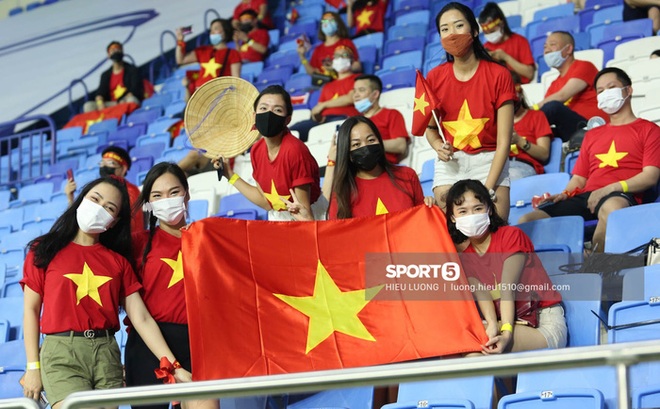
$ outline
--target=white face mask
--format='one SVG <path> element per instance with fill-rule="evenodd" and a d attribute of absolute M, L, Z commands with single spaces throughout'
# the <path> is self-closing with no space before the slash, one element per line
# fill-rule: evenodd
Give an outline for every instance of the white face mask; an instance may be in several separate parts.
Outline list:
<path fill-rule="evenodd" d="M 483 34 L 488 43 L 489 42 L 494 44 L 499 42 L 502 38 L 503 37 L 503 33 L 501 29 L 497 29 L 497 30 L 487 34 Z"/>
<path fill-rule="evenodd" d="M 613 114 L 617 112 L 621 109 L 624 104 L 627 97 L 623 97 L 622 94 L 623 88 L 611 88 L 603 91 L 597 95 L 598 108 L 602 110 L 608 114 Z"/>
<path fill-rule="evenodd" d="M 455 218 L 456 228 L 467 237 L 481 237 L 487 230 L 490 224 L 490 218 L 488 212 L 484 213 L 478 213 Z"/>
<path fill-rule="evenodd" d="M 186 208 L 184 201 L 185 197 L 183 196 L 178 196 L 176 197 L 168 198 L 146 203 L 145 206 L 146 209 L 152 211 L 154 216 L 164 223 L 171 225 L 175 225 L 181 221 L 185 214 Z"/>
<path fill-rule="evenodd" d="M 105 209 L 101 206 L 87 199 L 83 199 L 77 210 L 76 216 L 79 227 L 83 232 L 90 234 L 102 233 L 106 231 L 109 225 L 114 221 L 114 217 Z"/>
<path fill-rule="evenodd" d="M 349 70 L 351 66 L 351 62 L 350 59 L 346 58 L 334 58 L 332 63 L 332 67 L 337 73 L 341 73 Z"/>
<path fill-rule="evenodd" d="M 566 46 L 560 50 L 544 54 L 544 59 L 547 65 L 552 68 L 558 68 L 564 63 L 567 58 L 562 56 L 562 53 Z"/>

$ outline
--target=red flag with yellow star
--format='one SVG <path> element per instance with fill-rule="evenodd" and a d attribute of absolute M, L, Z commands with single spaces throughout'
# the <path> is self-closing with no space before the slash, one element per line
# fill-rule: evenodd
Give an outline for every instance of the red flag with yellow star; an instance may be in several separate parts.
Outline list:
<path fill-rule="evenodd" d="M 346 6 L 346 4 L 344 0 L 325 0 L 326 2 L 327 3 L 336 8 L 339 9 Z"/>
<path fill-rule="evenodd" d="M 439 103 L 436 99 L 435 95 L 430 91 L 430 87 L 419 70 L 417 70 L 413 114 L 413 119 L 411 133 L 416 136 L 423 136 L 432 116 L 432 110 L 434 110 L 438 107 Z"/>
<path fill-rule="evenodd" d="M 430 266 L 428 257 L 459 261 L 446 227 L 445 217 L 437 207 L 418 207 L 381 216 L 342 220 L 279 223 L 212 218 L 196 222 L 181 236 L 193 374 L 195 379 L 202 380 L 366 366 L 479 351 L 487 339 L 482 323 L 469 290 L 453 291 L 448 287 L 467 284 L 464 274 L 436 269 L 440 276 L 427 280 L 387 278 L 388 268 L 407 268 L 413 258 Z M 402 285 L 423 283 L 429 288 L 401 288 Z"/>
<path fill-rule="evenodd" d="M 83 128 L 83 134 L 86 134 L 89 126 L 95 123 L 108 119 L 115 118 L 119 120 L 125 115 L 129 114 L 139 107 L 136 103 L 123 103 L 103 109 L 99 111 L 94 111 L 75 115 L 68 123 L 64 125 L 64 128 L 79 126 Z"/>

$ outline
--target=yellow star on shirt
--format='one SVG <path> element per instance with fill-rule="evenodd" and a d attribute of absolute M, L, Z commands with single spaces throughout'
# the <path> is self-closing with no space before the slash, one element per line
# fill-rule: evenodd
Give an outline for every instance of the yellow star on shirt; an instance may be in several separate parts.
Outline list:
<path fill-rule="evenodd" d="M 388 210 L 380 198 L 378 198 L 376 206 L 376 213 L 374 214 L 379 215 L 388 214 L 389 212 Z"/>
<path fill-rule="evenodd" d="M 353 337 L 370 341 L 376 341 L 357 315 L 369 302 L 367 292 L 373 297 L 382 287 L 349 291 L 342 291 L 336 284 L 319 259 L 317 266 L 317 272 L 313 295 L 300 297 L 280 294 L 273 294 L 279 299 L 309 317 L 309 322 L 307 335 L 306 354 L 328 338 L 336 331 Z"/>
<path fill-rule="evenodd" d="M 492 299 L 495 300 L 499 300 L 501 297 L 500 285 L 498 283 L 495 274 L 493 274 L 494 278 L 494 288 L 489 291 Z"/>
<path fill-rule="evenodd" d="M 114 89 L 113 94 L 115 100 L 119 100 L 125 93 L 127 90 L 128 89 L 121 84 L 120 84 Z"/>
<path fill-rule="evenodd" d="M 371 23 L 371 18 L 375 11 L 371 10 L 364 10 L 357 16 L 357 20 L 358 30 L 360 30 L 364 27 L 368 27 Z"/>
<path fill-rule="evenodd" d="M 463 149 L 468 145 L 473 148 L 479 148 L 482 146 L 478 136 L 490 118 L 472 118 L 467 99 L 463 103 L 456 121 L 447 121 L 443 122 L 443 125 L 454 138 L 453 146 L 458 149 Z"/>
<path fill-rule="evenodd" d="M 331 99 L 335 99 L 339 98 L 339 94 L 337 93 L 335 93 Z"/>
<path fill-rule="evenodd" d="M 161 260 L 169 266 L 172 270 L 172 275 L 167 288 L 169 288 L 183 279 L 184 275 L 183 276 L 182 254 L 180 250 L 179 251 L 176 260 L 167 258 L 161 258 Z"/>
<path fill-rule="evenodd" d="M 414 104 L 415 104 L 413 113 L 417 111 L 421 112 L 422 115 L 426 116 L 426 109 L 430 104 L 426 101 L 425 97 L 425 93 L 421 93 L 423 94 L 418 98 L 414 98 Z"/>
<path fill-rule="evenodd" d="M 200 64 L 203 69 L 204 67 L 204 72 L 203 77 L 207 77 L 209 76 L 214 78 L 217 77 L 218 70 L 222 67 L 222 64 L 216 63 L 215 56 L 208 61 L 209 62 L 202 63 Z"/>
<path fill-rule="evenodd" d="M 101 286 L 112 279 L 112 277 L 94 275 L 94 274 L 85 261 L 83 268 L 82 274 L 69 273 L 71 274 L 64 274 L 65 277 L 73 281 L 77 287 L 76 292 L 77 306 L 83 297 L 88 296 L 101 306 L 103 306 L 98 289 Z"/>
<path fill-rule="evenodd" d="M 273 180 L 271 180 L 271 189 L 270 193 L 264 192 L 264 195 L 271 205 L 274 210 L 286 210 L 287 206 L 281 198 L 288 199 L 292 196 L 290 195 L 281 195 L 278 193 Z"/>
<path fill-rule="evenodd" d="M 613 140 L 607 153 L 601 154 L 595 154 L 595 157 L 601 161 L 598 168 L 604 168 L 602 167 L 610 166 L 618 169 L 618 161 L 628 155 L 628 152 L 617 152 L 614 141 Z"/>

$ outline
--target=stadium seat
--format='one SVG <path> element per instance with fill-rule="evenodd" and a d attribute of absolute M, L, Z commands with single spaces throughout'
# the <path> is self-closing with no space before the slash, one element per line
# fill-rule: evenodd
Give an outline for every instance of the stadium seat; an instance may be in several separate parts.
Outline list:
<path fill-rule="evenodd" d="M 402 409 L 433 408 L 459 408 L 490 409 L 492 405 L 494 385 L 494 380 L 493 376 L 438 380 L 406 383 L 400 384 L 396 403 L 385 405 L 382 409 Z"/>
<path fill-rule="evenodd" d="M 185 110 L 186 105 L 186 101 L 174 101 L 165 107 L 164 116 L 172 118 L 178 116 L 182 117 Z"/>
<path fill-rule="evenodd" d="M 574 8 L 575 6 L 571 3 L 567 3 L 548 7 L 535 11 L 533 17 L 533 21 L 545 21 L 549 20 L 553 18 L 559 17 L 574 16 Z"/>
<path fill-rule="evenodd" d="M 8 202 L 11 208 L 24 206 L 30 203 L 43 203 L 48 202 L 53 191 L 53 183 L 47 182 L 42 182 L 42 183 L 24 186 L 19 189 L 17 200 Z"/>
<path fill-rule="evenodd" d="M 426 9 L 420 9 L 402 13 L 398 13 L 395 17 L 395 25 L 404 26 L 410 24 L 422 24 L 427 25 L 431 18 L 430 11 Z"/>
<path fill-rule="evenodd" d="M 568 328 L 568 347 L 600 345 L 600 320 L 592 312 L 599 313 L 601 309 L 601 294 L 602 280 L 599 274 L 567 274 L 550 276 L 553 284 L 557 285 L 562 296 L 562 303 Z"/>
<path fill-rule="evenodd" d="M 561 161 L 562 157 L 562 140 L 558 138 L 553 138 L 550 148 L 550 153 L 548 162 L 544 165 L 544 169 L 545 173 L 556 173 L 560 172 Z"/>
<path fill-rule="evenodd" d="M 587 0 L 585 3 L 585 8 L 578 13 L 580 20 L 580 28 L 582 32 L 592 23 L 593 19 L 593 14 L 598 11 L 612 6 L 618 6 L 621 4 L 620 0 Z"/>
<path fill-rule="evenodd" d="M 516 180 L 511 182 L 510 191 L 510 211 L 509 218 L 510 224 L 516 224 L 520 216 L 533 210 L 531 206 L 531 200 L 534 195 L 541 195 L 547 192 L 551 194 L 555 194 L 563 191 L 567 184 L 569 179 L 569 175 L 563 172 L 551 173 L 531 176 Z"/>
<path fill-rule="evenodd" d="M 605 244 L 604 251 L 610 253 L 622 253 L 644 244 L 651 240 L 651 238 L 658 237 L 658 226 L 660 226 L 660 203 L 649 203 L 625 208 L 614 211 L 609 215 L 607 222 Z"/>
<path fill-rule="evenodd" d="M 191 222 L 200 220 L 207 217 L 208 213 L 208 208 L 209 204 L 207 200 L 197 199 L 195 200 L 190 200 L 188 203 L 188 221 Z"/>
<path fill-rule="evenodd" d="M 65 141 L 72 141 L 77 139 L 81 137 L 83 129 L 79 126 L 70 127 L 61 129 L 56 131 L 56 139 L 58 143 Z"/>
<path fill-rule="evenodd" d="M 293 73 L 293 69 L 290 65 L 277 68 L 265 68 L 262 72 L 257 78 L 256 83 L 261 84 L 271 83 L 275 82 L 280 83 L 282 86 L 286 81 Z"/>
<path fill-rule="evenodd" d="M 171 139 L 170 133 L 164 132 L 165 133 L 155 134 L 142 135 L 137 138 L 135 143 L 135 147 L 141 147 L 147 145 L 156 143 L 157 144 L 162 144 L 164 148 L 169 147 Z"/>
<path fill-rule="evenodd" d="M 118 119 L 114 118 L 110 118 L 99 122 L 96 122 L 88 126 L 86 135 L 95 135 L 100 132 L 111 132 L 116 130 L 118 125 Z"/>
<path fill-rule="evenodd" d="M 392 39 L 397 39 L 409 37 L 423 37 L 427 36 L 427 25 L 419 24 L 408 24 L 410 25 L 400 26 L 395 25 L 390 27 L 387 31 L 387 38 L 391 40 Z"/>
<path fill-rule="evenodd" d="M 133 163 L 130 169 L 132 169 L 135 164 L 135 161 L 139 158 L 146 157 L 150 157 L 154 160 L 160 157 L 166 146 L 166 144 L 162 142 L 155 142 L 132 148 L 129 152 L 129 154 Z"/>
<path fill-rule="evenodd" d="M 385 44 L 383 50 L 383 58 L 393 55 L 400 54 L 404 52 L 418 50 L 420 44 L 424 42 L 424 37 L 407 37 L 405 38 L 388 40 Z"/>
<path fill-rule="evenodd" d="M 131 122 L 127 124 L 119 126 L 115 131 L 109 133 L 107 139 L 107 144 L 115 146 L 121 144 L 121 142 L 117 143 L 119 141 L 126 141 L 126 144 L 129 148 L 135 146 L 137 138 L 142 135 L 146 132 L 147 126 L 145 123 L 137 123 Z"/>
<path fill-rule="evenodd" d="M 416 69 L 422 69 L 422 50 L 415 50 L 401 53 L 384 58 L 382 64 L 382 70 L 392 70 L 398 67 L 404 67 L 412 65 Z"/>
<path fill-rule="evenodd" d="M 623 275 L 622 301 L 638 301 L 647 300 L 651 297 L 653 297 L 660 293 L 660 264 L 629 269 L 621 271 L 621 275 Z"/>
<path fill-rule="evenodd" d="M 536 252 L 552 251 L 555 252 L 564 252 L 582 254 L 584 242 L 583 232 L 584 220 L 581 216 L 562 216 L 536 220 L 516 225 L 525 232 L 533 242 Z"/>
<path fill-rule="evenodd" d="M 10 341 L 23 339 L 23 297 L 14 297 L 8 298 L 4 297 L 0 299 L 0 320 L 6 320 L 11 324 L 9 338 Z M 24 365 L 25 362 L 21 363 Z"/>
<path fill-rule="evenodd" d="M 590 25 L 586 31 L 590 34 L 591 42 L 590 44 L 593 49 L 601 42 L 616 38 L 616 36 L 629 37 L 637 35 L 641 37 L 645 37 L 652 36 L 652 21 L 649 19 L 642 19 L 623 22 L 618 22 L 595 24 Z"/>
<path fill-rule="evenodd" d="M 575 15 L 569 15 L 571 16 L 557 17 L 543 21 L 535 21 L 527 25 L 526 30 L 527 38 L 533 39 L 550 33 L 556 31 L 566 31 L 571 33 L 575 33 L 579 32 L 579 18 Z"/>
<path fill-rule="evenodd" d="M 329 145 L 335 137 L 336 132 L 338 128 L 345 120 L 337 120 L 315 126 L 309 132 L 307 144 L 309 145 L 322 144 L 327 144 L 329 149 Z"/>
<path fill-rule="evenodd" d="M 23 219 L 25 211 L 21 206 L 16 208 L 10 208 L 0 212 L 0 226 L 10 226 L 13 231 L 17 231 L 21 229 Z"/>
<path fill-rule="evenodd" d="M 251 202 L 246 197 L 239 193 L 231 194 L 222 197 L 219 207 L 218 214 L 226 214 L 230 211 L 239 211 L 247 209 L 251 209 L 256 211 L 259 219 L 263 220 L 267 220 L 267 211 Z"/>
<path fill-rule="evenodd" d="M 155 159 L 154 163 L 166 162 L 170 162 L 177 163 L 183 159 L 187 155 L 190 150 L 186 148 L 177 147 L 167 149 L 162 152 L 160 157 Z"/>
<path fill-rule="evenodd" d="M 23 389 L 19 383 L 19 380 L 25 372 L 26 354 L 25 355 L 24 342 L 21 340 L 0 343 L 0 374 L 0 399 L 16 398 L 23 397 Z"/>
<path fill-rule="evenodd" d="M 608 315 L 608 343 L 617 343 L 660 339 L 660 302 L 657 301 L 658 294 L 657 290 L 652 292 L 645 290 L 645 301 L 622 301 L 614 304 L 610 307 Z M 644 324 L 637 326 L 633 325 L 636 323 L 644 323 L 645 321 L 654 322 L 653 324 Z M 646 293 L 653 294 L 648 298 Z"/>
<path fill-rule="evenodd" d="M 591 25 L 605 24 L 609 24 L 623 21 L 622 17 L 623 13 L 623 5 L 620 4 L 616 6 L 606 7 L 594 12 L 592 18 Z"/>
<path fill-rule="evenodd" d="M 371 409 L 373 400 L 373 387 L 357 387 L 352 388 L 328 390 L 319 392 L 311 396 L 297 402 L 288 405 L 287 409 L 327 408 Z"/>
<path fill-rule="evenodd" d="M 632 390 L 632 409 L 655 408 L 660 407 L 660 364 L 658 361 L 641 363 L 630 367 L 630 387 Z"/>
<path fill-rule="evenodd" d="M 290 94 L 303 93 L 307 91 L 312 88 L 311 76 L 306 73 L 299 73 L 297 74 L 293 74 L 290 78 L 286 80 L 284 87 Z"/>
<path fill-rule="evenodd" d="M 651 36 L 623 43 L 617 46 L 614 51 L 614 60 L 618 61 L 623 60 L 648 59 L 650 54 L 648 50 L 660 49 L 660 36 Z"/>
<path fill-rule="evenodd" d="M 382 50 L 383 45 L 384 41 L 384 33 L 372 33 L 367 35 L 361 36 L 353 40 L 354 44 L 358 50 L 365 46 L 371 45 L 375 46 L 377 50 Z"/>
<path fill-rule="evenodd" d="M 155 107 L 153 108 L 141 108 L 134 111 L 126 117 L 125 123 L 126 125 L 137 124 L 148 124 L 152 122 L 162 115 L 162 107 Z"/>
<path fill-rule="evenodd" d="M 146 134 L 159 134 L 163 133 L 170 132 L 170 128 L 183 120 L 176 118 L 160 117 L 148 125 L 146 132 Z"/>
<path fill-rule="evenodd" d="M 379 49 L 372 45 L 367 45 L 360 48 L 359 51 L 360 61 L 362 65 L 364 74 L 372 74 L 375 70 L 380 68 L 379 63 L 378 55 Z"/>
<path fill-rule="evenodd" d="M 406 69 L 389 72 L 386 72 L 380 75 L 381 80 L 383 85 L 383 91 L 387 91 L 396 89 L 401 88 L 407 88 L 415 86 L 416 78 L 416 70 L 412 69 Z"/>
<path fill-rule="evenodd" d="M 141 105 L 141 109 L 146 110 L 156 110 L 160 109 L 160 113 L 172 100 L 171 95 L 167 93 L 162 94 L 156 94 L 142 101 Z"/>
<path fill-rule="evenodd" d="M 278 68 L 288 66 L 296 68 L 301 65 L 300 58 L 296 50 L 287 50 L 285 51 L 278 51 L 272 54 L 267 58 L 265 62 L 268 69 L 273 68 Z"/>
<path fill-rule="evenodd" d="M 426 161 L 422 164 L 422 170 L 420 176 L 419 175 L 420 182 L 428 181 L 432 181 L 434 176 L 435 159 L 431 159 Z"/>

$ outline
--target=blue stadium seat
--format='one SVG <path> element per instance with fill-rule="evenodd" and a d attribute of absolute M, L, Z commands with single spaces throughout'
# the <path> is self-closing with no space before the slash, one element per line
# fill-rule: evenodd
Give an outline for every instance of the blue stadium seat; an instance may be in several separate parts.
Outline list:
<path fill-rule="evenodd" d="M 553 18 L 560 17 L 573 16 L 575 6 L 571 3 L 566 3 L 544 8 L 536 11 L 533 16 L 533 21 L 546 21 Z"/>
<path fill-rule="evenodd" d="M 383 59 L 382 66 L 382 70 L 387 70 L 394 69 L 398 67 L 403 67 L 407 66 L 412 65 L 417 69 L 422 69 L 422 50 L 416 50 L 414 51 L 410 51 L 395 55 L 390 56 Z"/>
<path fill-rule="evenodd" d="M 11 327 L 9 337 L 10 341 L 23 339 L 23 297 L 14 297 L 8 298 L 4 297 L 0 299 L 0 319 L 9 321 Z"/>
<path fill-rule="evenodd" d="M 3 237 L 3 242 L 10 246 L 14 248 L 25 248 L 28 242 L 42 234 L 41 228 L 37 227 L 31 227 L 22 229 L 7 236 Z M 23 222 L 26 220 L 24 218 Z"/>
<path fill-rule="evenodd" d="M 267 220 L 267 211 L 251 202 L 240 193 L 236 193 L 221 197 L 218 214 L 226 213 L 231 210 L 237 211 L 247 209 L 253 209 L 257 211 L 258 216 L 260 220 Z"/>
<path fill-rule="evenodd" d="M 198 200 L 189 200 L 188 205 L 188 222 L 197 221 L 207 217 L 208 213 L 208 201 L 206 200 L 196 199 Z"/>
<path fill-rule="evenodd" d="M 373 74 L 375 70 L 380 68 L 379 63 L 378 57 L 379 49 L 372 45 L 362 46 L 359 50 L 360 60 L 362 65 L 363 73 L 368 74 Z"/>
<path fill-rule="evenodd" d="M 265 68 L 262 72 L 257 78 L 256 83 L 260 84 L 264 84 L 277 81 L 283 85 L 286 81 L 293 73 L 293 69 L 290 65 L 278 68 Z"/>
<path fill-rule="evenodd" d="M 303 93 L 308 91 L 312 87 L 311 76 L 306 73 L 297 73 L 299 74 L 294 74 L 286 81 L 284 86 L 287 91 L 291 94 Z"/>
<path fill-rule="evenodd" d="M 74 172 L 74 179 L 76 182 L 78 191 L 82 190 L 83 187 L 88 183 L 100 177 L 99 170 L 98 166 L 90 169 L 80 169 Z"/>
<path fill-rule="evenodd" d="M 421 9 L 419 10 L 415 10 L 403 13 L 397 13 L 395 20 L 395 25 L 400 25 L 402 26 L 410 24 L 423 24 L 428 26 L 431 18 L 430 11 L 425 9 Z"/>
<path fill-rule="evenodd" d="M 383 50 L 383 58 L 393 55 L 401 54 L 401 53 L 409 51 L 419 50 L 420 46 L 424 41 L 424 37 L 407 37 L 405 38 L 388 40 L 385 44 Z"/>
<path fill-rule="evenodd" d="M 114 118 L 109 118 L 92 124 L 88 126 L 86 135 L 94 135 L 100 132 L 111 132 L 117 129 L 118 123 L 118 119 Z"/>
<path fill-rule="evenodd" d="M 437 42 L 429 42 L 425 47 L 424 55 L 425 61 L 445 55 L 445 52 L 443 48 L 441 43 Z"/>
<path fill-rule="evenodd" d="M 608 343 L 617 343 L 660 339 L 660 323 L 657 323 L 660 318 L 660 302 L 656 302 L 658 292 L 654 292 L 650 303 L 649 298 L 644 301 L 623 301 L 613 304 L 610 308 L 608 314 L 608 325 L 615 328 L 608 329 Z M 656 320 L 656 324 L 652 324 L 637 326 L 628 326 L 626 325 L 638 323 Z M 619 328 L 616 326 L 624 326 Z"/>
<path fill-rule="evenodd" d="M 420 177 L 420 182 L 428 181 L 432 181 L 434 176 L 434 171 L 435 161 L 436 160 L 432 159 L 423 163 L 422 167 L 422 171 Z"/>
<path fill-rule="evenodd" d="M 579 151 L 575 151 L 567 154 L 565 158 L 564 165 L 565 172 L 571 175 L 576 162 L 579 155 Z"/>
<path fill-rule="evenodd" d="M 373 400 L 373 387 L 358 387 L 352 388 L 328 390 L 320 392 L 297 402 L 288 405 L 287 409 L 327 408 L 371 409 Z"/>
<path fill-rule="evenodd" d="M 430 16 L 429 5 L 429 0 L 403 0 L 399 3 L 398 7 L 394 12 L 396 18 L 407 13 L 418 10 L 425 10 L 429 11 Z M 429 19 L 427 17 L 427 22 Z"/>
<path fill-rule="evenodd" d="M 83 131 L 82 127 L 76 126 L 74 127 L 70 127 L 61 129 L 56 131 L 56 139 L 58 144 L 63 141 L 71 141 L 79 139 L 82 135 L 82 131 Z"/>
<path fill-rule="evenodd" d="M 305 19 L 289 27 L 287 35 L 283 36 L 280 41 L 285 42 L 298 38 L 301 34 L 306 34 L 312 43 L 314 43 L 316 39 L 318 28 L 318 20 Z"/>
<path fill-rule="evenodd" d="M 595 25 L 598 24 L 610 24 L 615 22 L 619 22 L 623 21 L 622 14 L 623 16 L 623 5 L 619 4 L 619 5 L 611 7 L 602 8 L 594 12 L 591 24 Z"/>
<path fill-rule="evenodd" d="M 414 87 L 416 80 L 416 70 L 412 69 L 405 69 L 403 70 L 398 70 L 390 72 L 386 72 L 380 75 L 380 78 L 383 84 L 383 92 L 399 88 Z"/>
<path fill-rule="evenodd" d="M 129 122 L 128 124 L 119 126 L 114 132 L 109 133 L 107 140 L 107 144 L 115 146 L 118 145 L 118 141 L 126 141 L 126 144 L 129 148 L 135 146 L 137 138 L 141 135 L 145 134 L 147 127 L 148 126 L 144 123 Z"/>
<path fill-rule="evenodd" d="M 156 120 L 162 113 L 162 107 L 156 107 L 152 108 L 141 108 L 134 111 L 126 117 L 125 124 L 129 125 L 132 124 L 136 124 L 140 123 L 145 124 L 149 124 Z"/>
<path fill-rule="evenodd" d="M 36 215 L 43 219 L 51 218 L 49 219 L 55 219 L 59 218 L 62 214 L 68 207 L 68 202 L 53 202 L 51 199 L 51 202 L 39 205 L 35 211 Z"/>
<path fill-rule="evenodd" d="M 54 224 L 56 220 L 55 218 L 45 217 L 39 217 L 34 220 L 24 221 L 22 227 L 23 231 L 27 230 L 36 229 L 42 232 L 48 232 Z"/>
<path fill-rule="evenodd" d="M 139 147 L 155 143 L 162 144 L 164 148 L 168 148 L 171 140 L 171 135 L 167 132 L 163 132 L 165 133 L 143 135 L 138 137 L 135 144 L 135 147 Z"/>
<path fill-rule="evenodd" d="M 646 37 L 651 36 L 653 31 L 652 22 L 650 19 L 642 19 L 623 22 L 613 22 L 609 24 L 605 23 L 599 24 L 593 24 L 588 27 L 586 31 L 590 34 L 591 43 L 590 44 L 592 48 L 596 48 L 601 42 L 613 39 L 617 36 L 626 37 L 630 37 L 636 35 L 640 35 Z"/>
<path fill-rule="evenodd" d="M 562 304 L 564 308 L 568 331 L 568 347 L 600 345 L 600 320 L 592 312 L 600 313 L 601 307 L 601 297 L 602 279 L 599 274 L 586 274 L 567 274 L 550 276 L 553 284 L 557 285 L 562 296 Z"/>
<path fill-rule="evenodd" d="M 46 173 L 45 175 L 35 178 L 33 184 L 39 184 L 50 183 L 53 189 L 53 193 L 60 191 L 62 183 L 66 177 L 63 173 L 56 174 Z M 75 162 L 79 162 L 76 159 Z"/>
<path fill-rule="evenodd" d="M 139 158 L 149 157 L 153 160 L 160 157 L 166 146 L 165 143 L 159 142 L 147 144 L 141 146 L 137 146 L 128 151 L 132 161 L 131 171 L 135 163 Z"/>
<path fill-rule="evenodd" d="M 221 217 L 234 219 L 247 220 L 259 220 L 258 212 L 254 209 L 239 209 L 235 210 L 231 210 L 224 212 L 220 212 L 215 215 L 217 217 Z"/>
<path fill-rule="evenodd" d="M 18 194 L 18 198 L 14 201 L 10 201 L 9 206 L 12 207 L 20 207 L 30 203 L 43 203 L 48 202 L 53 191 L 53 183 L 47 182 L 42 182 L 42 183 L 24 186 L 19 189 Z"/>
<path fill-rule="evenodd" d="M 155 94 L 148 98 L 142 101 L 141 105 L 141 109 L 150 110 L 160 108 L 162 113 L 162 109 L 170 103 L 172 99 L 170 94 L 166 93 L 162 94 Z"/>
<path fill-rule="evenodd" d="M 353 39 L 354 44 L 359 51 L 363 47 L 369 45 L 375 46 L 378 50 L 382 49 L 384 42 L 384 33 L 374 33 L 366 35 Z"/>
<path fill-rule="evenodd" d="M 25 257 L 25 250 L 26 249 L 11 245 L 5 245 L 0 243 L 0 263 L 6 264 L 7 272 L 7 276 L 12 276 L 17 274 L 22 270 L 23 264 Z"/>
<path fill-rule="evenodd" d="M 551 173 L 531 176 L 516 180 L 511 182 L 510 191 L 510 211 L 509 220 L 511 224 L 516 224 L 519 217 L 533 210 L 531 206 L 531 200 L 534 195 L 541 195 L 547 192 L 554 194 L 559 193 L 565 189 L 569 179 L 569 175 L 565 173 L 561 172 L 559 173 Z"/>
<path fill-rule="evenodd" d="M 25 353 L 24 344 L 22 340 L 17 340 L 0 343 L 0 362 L 3 362 L 0 366 L 0 399 L 16 398 L 23 397 L 23 390 L 19 382 L 25 371 L 26 354 Z"/>
<path fill-rule="evenodd" d="M 8 12 L 8 16 L 14 16 L 23 13 L 24 9 L 20 6 L 15 6 L 17 7 L 11 8 Z"/>
<path fill-rule="evenodd" d="M 296 68 L 300 66 L 301 64 L 300 58 L 296 50 L 286 50 L 284 51 L 278 51 L 270 55 L 266 60 L 266 68 L 279 68 L 285 66 L 290 66 Z"/>
<path fill-rule="evenodd" d="M 548 162 L 544 165 L 544 169 L 546 173 L 557 173 L 560 171 L 562 152 L 562 140 L 558 138 L 553 138 L 550 148 L 550 153 Z"/>
<path fill-rule="evenodd" d="M 443 50 L 437 57 L 429 58 L 431 59 L 426 59 L 424 63 L 424 70 L 423 72 L 425 76 L 434 68 L 445 62 L 446 62 L 446 54 Z"/>
<path fill-rule="evenodd" d="M 408 24 L 410 25 L 400 26 L 395 25 L 390 27 L 387 31 L 387 38 L 391 40 L 392 39 L 396 39 L 410 37 L 425 37 L 427 34 L 427 26 L 419 24 Z"/>
<path fill-rule="evenodd" d="M 162 133 L 169 132 L 170 128 L 174 125 L 181 121 L 181 119 L 177 118 L 160 117 L 148 125 L 146 132 L 146 134 L 158 134 Z"/>
<path fill-rule="evenodd" d="M 132 158 L 132 164 L 130 170 L 127 172 L 126 179 L 133 184 L 137 185 L 137 175 L 144 171 L 148 171 L 153 165 L 156 159 L 150 155 L 148 156 L 139 156 Z M 151 146 L 152 145 L 146 145 L 144 148 Z"/>
<path fill-rule="evenodd" d="M 461 408 L 488 409 L 492 408 L 494 377 L 490 376 L 451 379 L 404 383 L 400 384 L 396 403 L 385 405 L 382 409 L 415 409 L 423 407 L 434 408 Z"/>
<path fill-rule="evenodd" d="M 630 367 L 630 384 L 632 391 L 632 409 L 652 408 L 656 408 L 660 407 L 660 364 L 658 361 L 641 363 Z"/>
<path fill-rule="evenodd" d="M 186 105 L 186 101 L 174 101 L 165 107 L 164 116 L 169 117 L 182 116 L 185 110 Z"/>
<path fill-rule="evenodd" d="M 613 6 L 617 6 L 621 4 L 620 0 L 587 0 L 584 9 L 578 13 L 580 20 L 580 30 L 582 31 L 586 30 L 587 26 L 591 24 L 593 20 L 594 13 L 605 8 Z"/>
<path fill-rule="evenodd" d="M 584 219 L 580 216 L 563 216 L 537 220 L 516 225 L 525 232 L 533 242 L 536 252 L 550 251 L 582 254 L 584 242 L 583 231 Z M 561 231 L 561 235 L 556 233 Z"/>
<path fill-rule="evenodd" d="M 187 155 L 190 150 L 186 148 L 180 147 L 174 147 L 165 150 L 162 152 L 160 157 L 155 160 L 155 163 L 164 162 L 170 162 L 177 163 L 181 160 Z"/>
<path fill-rule="evenodd" d="M 552 19 L 531 22 L 526 27 L 527 38 L 533 39 L 548 33 L 556 31 L 565 31 L 573 33 L 580 32 L 579 19 L 578 15 L 569 15 L 569 16 L 550 18 Z"/>
<path fill-rule="evenodd" d="M 0 213 L 0 226 L 10 226 L 13 231 L 17 231 L 21 229 L 23 219 L 25 211 L 21 206 L 17 208 L 11 208 L 4 210 Z"/>
<path fill-rule="evenodd" d="M 0 343 L 3 343 L 8 341 L 9 339 L 10 327 L 9 321 L 5 320 L 0 320 Z M 0 282 L 1 286 L 3 282 Z"/>
<path fill-rule="evenodd" d="M 630 207 L 613 211 L 609 216 L 607 222 L 605 244 L 604 252 L 612 253 L 621 253 L 626 252 L 651 240 L 650 238 L 659 237 L 660 215 L 660 203 L 650 203 Z"/>

